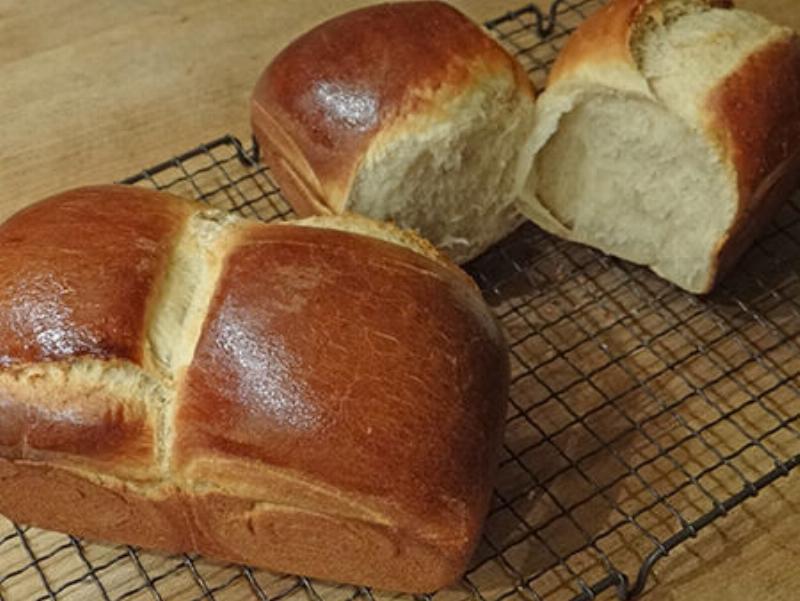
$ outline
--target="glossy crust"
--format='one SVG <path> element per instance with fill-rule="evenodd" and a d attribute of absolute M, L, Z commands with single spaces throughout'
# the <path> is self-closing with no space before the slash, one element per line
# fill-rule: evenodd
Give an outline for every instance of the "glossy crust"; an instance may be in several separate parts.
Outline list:
<path fill-rule="evenodd" d="M 362 545 L 342 545 L 330 559 L 302 571 L 359 582 L 371 580 L 374 565 L 395 563 L 395 570 L 407 570 L 405 588 L 412 588 L 419 559 L 401 552 L 411 546 L 428 546 L 440 554 L 441 571 L 451 581 L 469 558 L 488 507 L 491 476 L 503 422 L 502 404 L 496 402 L 497 391 L 506 389 L 508 367 L 501 334 L 479 296 L 445 268 L 399 246 L 350 234 L 305 228 L 254 228 L 243 236 L 223 272 L 181 396 L 177 424 L 176 467 L 192 466 L 193 479 L 212 480 L 225 488 L 235 487 L 238 475 L 207 474 L 204 466 L 229 457 L 271 467 L 292 478 L 313 482 L 315 490 L 330 493 L 330 513 L 344 512 L 361 531 Z M 370 549 L 373 557 L 369 567 L 358 558 Z M 274 500 L 289 505 L 296 491 Z M 382 528 L 370 533 L 368 521 L 379 521 Z M 275 489 L 277 484 L 266 476 L 262 486 Z M 337 507 L 336 496 L 347 499 L 347 507 Z M 261 269 L 269 278 L 253 278 Z"/>
<path fill-rule="evenodd" d="M 116 395 L 97 386 L 44 386 L 36 381 L 35 375 L 18 381 L 14 369 L 7 369 L 0 379 L 0 457 L 15 460 L 55 461 L 79 469 L 97 469 L 109 474 L 134 480 L 148 480 L 157 476 L 156 462 L 158 453 L 155 445 L 156 415 L 143 399 Z"/>
<path fill-rule="evenodd" d="M 252 128 L 285 195 L 300 216 L 342 212 L 355 173 L 372 140 L 380 132 L 413 115 L 435 116 L 444 102 L 480 84 L 481 78 L 500 72 L 513 72 L 521 90 L 534 94 L 530 80 L 518 63 L 480 28 L 455 9 L 441 2 L 408 2 L 374 6 L 350 12 L 323 23 L 292 42 L 266 68 L 255 87 L 251 101 Z"/>
<path fill-rule="evenodd" d="M 50 275 L 45 262 L 30 262 L 42 280 L 75 274 L 75 295 L 65 295 L 79 315 L 82 297 L 98 303 L 85 323 L 71 322 L 64 331 L 101 331 L 119 301 L 104 278 L 117 283 L 115 256 L 128 256 L 129 269 L 145 273 L 130 298 L 145 299 L 107 338 L 134 341 L 95 348 L 76 345 L 45 356 L 40 346 L 23 344 L 9 321 L 0 321 L 0 338 L 16 341 L 9 348 L 35 349 L 0 370 L 0 512 L 21 522 L 87 537 L 174 552 L 197 552 L 216 559 L 389 589 L 420 592 L 445 586 L 460 577 L 476 544 L 487 509 L 502 431 L 510 368 L 502 333 L 477 290 L 454 265 L 379 239 L 316 227 L 225 222 L 217 249 L 226 249 L 212 281 L 204 320 L 185 365 L 159 366 L 151 356 L 151 325 L 166 303 L 164 278 L 181 263 L 169 260 L 186 242 L 198 208 L 171 196 L 120 187 L 80 189 L 46 201 L 0 227 L 0 257 L 7 246 L 21 256 L 39 257 L 41 245 L 60 259 Z M 44 246 L 33 216 L 42 215 L 43 233 L 57 232 L 56 223 L 75 226 L 78 211 L 85 211 L 80 233 L 106 260 L 86 261 L 71 238 L 54 234 Z M 14 301 L 16 266 L 3 262 L 0 277 L 8 304 Z M 182 325 L 175 344 L 187 344 Z M 35 305 L 28 290 L 20 298 Z"/>
<path fill-rule="evenodd" d="M 175 236 L 192 209 L 186 202 L 157 202 L 161 197 L 149 190 L 110 186 L 74 190 L 36 204 L 9 218 L 0 231 L 0 365 L 5 366 L 63 359 L 75 356 L 88 356 L 100 359 L 117 358 L 141 365 L 148 300 L 156 282 L 160 281 Z"/>
<path fill-rule="evenodd" d="M 151 477 L 156 454 L 154 443 L 154 416 L 142 399 L 115 394 L 76 382 L 70 388 L 64 375 L 55 388 L 44 384 L 45 374 L 29 374 L 31 366 L 55 365 L 78 358 L 101 360 L 110 366 L 143 364 L 149 306 L 156 286 L 162 278 L 177 232 L 193 209 L 189 203 L 147 190 L 113 186 L 76 189 L 38 203 L 13 216 L 0 229 L 0 366 L 0 456 L 11 459 L 70 457 L 70 465 L 90 465 L 137 479 Z"/>
<path fill-rule="evenodd" d="M 739 193 L 734 223 L 714 249 L 714 263 L 703 292 L 710 292 L 743 253 L 795 187 L 800 169 L 800 42 L 796 35 L 788 35 L 769 44 L 749 57 L 729 76 L 717 84 L 707 96 L 704 108 L 705 135 L 719 150 L 722 160 L 728 163 Z M 591 78 L 591 71 L 599 67 L 615 67 L 638 73 L 638 67 L 632 50 L 639 23 L 647 10 L 657 10 L 660 0 L 614 0 L 599 10 L 581 25 L 562 50 L 549 77 L 548 87 L 569 83 L 571 79 Z M 732 9 L 733 3 L 727 0 L 707 0 L 706 5 Z"/>

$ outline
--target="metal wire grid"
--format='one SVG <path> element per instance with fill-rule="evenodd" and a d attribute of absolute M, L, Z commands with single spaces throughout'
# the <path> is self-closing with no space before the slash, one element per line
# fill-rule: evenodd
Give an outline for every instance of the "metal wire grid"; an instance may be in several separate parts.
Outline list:
<path fill-rule="evenodd" d="M 586 17 L 604 4 L 607 0 L 555 0 L 545 13 L 532 4 L 489 21 L 485 25 L 507 48 L 521 63 L 529 73 L 538 90 L 544 89 L 546 76 L 558 53 L 570 34 Z"/>
<path fill-rule="evenodd" d="M 481 546 L 461 585 L 434 595 L 437 600 L 590 599 L 611 588 L 623 599 L 641 591 L 654 562 L 800 463 L 800 350 L 797 343 L 800 320 L 800 201 L 792 201 L 717 294 L 707 300 L 687 295 L 639 268 L 554 238 L 528 224 L 469 267 L 505 327 L 512 347 L 513 381 L 505 446 L 495 498 Z M 343 601 L 363 597 L 370 600 L 401 597 L 343 585 L 332 585 L 235 566 L 219 566 L 192 556 L 166 557 L 123 547 L 111 547 L 0 521 L 0 600 L 276 600 Z M 125 181 L 167 190 L 267 222 L 292 217 L 267 169 L 258 165 L 237 139 L 224 136 Z M 558 2 L 551 10 L 558 23 L 537 18 L 530 7 L 488 24 L 518 55 L 539 83 L 566 28 L 600 1 Z M 536 27 L 553 29 L 553 37 L 537 45 L 530 36 Z"/>

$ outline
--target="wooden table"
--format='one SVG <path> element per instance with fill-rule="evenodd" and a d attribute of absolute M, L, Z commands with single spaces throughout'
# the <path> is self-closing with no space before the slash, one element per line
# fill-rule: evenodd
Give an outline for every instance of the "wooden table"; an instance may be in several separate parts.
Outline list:
<path fill-rule="evenodd" d="M 0 0 L 0 218 L 46 195 L 70 186 L 116 180 L 224 133 L 248 138 L 248 94 L 262 67 L 285 43 L 317 21 L 368 2 L 361 0 L 228 0 L 153 0 L 136 2 L 63 0 L 59 2 Z M 797 599 L 800 594 L 800 518 L 800 476 L 795 476 L 771 488 L 662 562 L 657 569 L 647 599 Z M 741 0 L 740 4 L 800 30 L 800 3 L 796 0 Z M 497 0 L 451 0 L 479 22 L 517 6 L 512 2 Z"/>

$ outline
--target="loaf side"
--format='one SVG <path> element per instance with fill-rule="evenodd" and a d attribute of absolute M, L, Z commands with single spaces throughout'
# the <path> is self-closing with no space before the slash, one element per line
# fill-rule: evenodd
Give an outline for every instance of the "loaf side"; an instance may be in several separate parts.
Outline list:
<path fill-rule="evenodd" d="M 342 232 L 289 226 L 268 228 L 254 227 L 229 257 L 180 396 L 177 418 L 174 471 L 189 481 L 208 481 L 234 492 L 246 471 L 251 494 L 268 503 L 314 510 L 325 505 L 328 518 L 380 524 L 394 547 L 403 548 L 405 538 L 437 550 L 451 565 L 450 579 L 456 578 L 476 544 L 488 503 L 504 415 L 504 396 L 508 386 L 508 366 L 503 335 L 478 292 L 444 266 L 401 247 Z M 366 583 L 377 560 L 366 566 L 346 549 L 339 549 L 341 565 L 351 565 L 355 581 Z"/>
<path fill-rule="evenodd" d="M 304 225 L 268 225 L 245 221 L 160 193 L 122 187 L 99 187 L 66 192 L 0 226 L 0 257 L 17 252 L 18 264 L 0 261 L 0 293 L 8 303 L 25 302 L 32 315 L 0 318 L 0 341 L 6 340 L 0 390 L 0 512 L 16 521 L 95 539 L 166 551 L 200 553 L 213 559 L 396 590 L 424 593 L 459 578 L 476 544 L 486 512 L 501 439 L 509 368 L 503 334 L 473 283 L 460 270 L 411 236 L 359 217 L 335 228 Z M 54 315 L 73 317 L 57 324 L 66 341 L 88 333 L 108 333 L 103 345 L 49 346 L 32 335 L 55 323 L 41 314 L 40 303 Z M 119 306 L 126 317 L 121 326 L 103 329 Z M 47 283 L 39 288 L 15 289 L 16 281 Z M 48 244 L 38 235 L 38 210 Z M 62 233 L 58 226 L 77 228 L 79 235 Z M 52 270 L 42 255 L 59 259 Z"/>

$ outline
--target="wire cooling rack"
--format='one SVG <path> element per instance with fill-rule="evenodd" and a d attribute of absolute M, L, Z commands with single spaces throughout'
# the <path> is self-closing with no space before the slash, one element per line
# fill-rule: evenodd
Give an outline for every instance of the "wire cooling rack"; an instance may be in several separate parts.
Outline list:
<path fill-rule="evenodd" d="M 683 293 L 644 270 L 578 245 L 560 241 L 528 224 L 468 267 L 505 327 L 511 345 L 513 379 L 505 445 L 495 497 L 482 543 L 460 585 L 432 596 L 441 601 L 522 599 L 587 600 L 602 596 L 629 598 L 642 591 L 656 561 L 800 464 L 800 350 L 797 343 L 800 319 L 800 201 L 794 200 L 784 210 L 714 297 L 702 299 Z M 403 596 L 210 563 L 193 556 L 166 557 L 131 548 L 105 546 L 0 520 L 0 600 L 201 601 L 333 601 L 399 599 Z M 226 136 L 144 171 L 125 182 L 167 190 L 265 221 L 289 219 L 292 215 L 269 173 L 236 138 Z M 547 19 L 529 6 L 486 24 L 521 60 L 539 85 L 565 36 L 600 0 L 554 3 Z"/>

